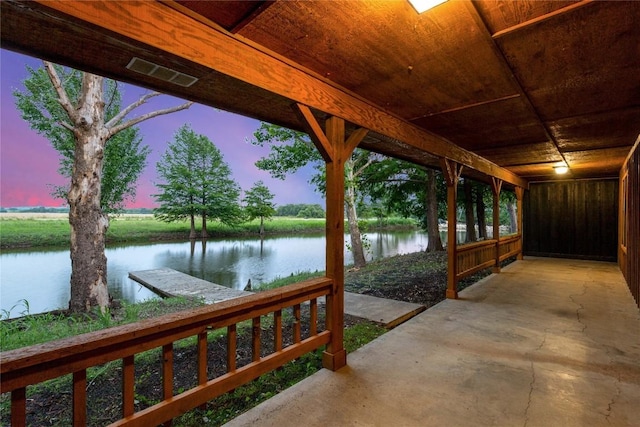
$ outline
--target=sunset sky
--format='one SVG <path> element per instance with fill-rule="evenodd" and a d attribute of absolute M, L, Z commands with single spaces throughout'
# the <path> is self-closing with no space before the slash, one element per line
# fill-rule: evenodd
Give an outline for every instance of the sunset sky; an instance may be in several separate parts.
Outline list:
<path fill-rule="evenodd" d="M 259 121 L 200 105 L 193 105 L 190 109 L 145 121 L 139 125 L 143 143 L 151 148 L 146 167 L 138 182 L 136 200 L 127 207 L 156 207 L 154 199 L 151 195 L 157 192 L 155 185 L 158 181 L 154 167 L 179 127 L 188 122 L 196 133 L 206 135 L 220 150 L 233 172 L 233 177 L 243 190 L 247 190 L 258 180 L 263 180 L 275 195 L 275 202 L 279 205 L 294 203 L 320 203 L 324 206 L 324 201 L 308 182 L 311 174 L 310 167 L 302 170 L 284 181 L 272 179 L 267 173 L 257 169 L 254 164 L 256 160 L 268 154 L 268 148 L 262 148 L 251 145 L 248 141 L 259 126 Z M 43 66 L 40 60 L 0 49 L 0 207 L 46 206 L 51 207 L 64 205 L 65 201 L 51 197 L 51 185 L 61 185 L 65 181 L 58 173 L 58 154 L 46 139 L 31 130 L 27 122 L 22 119 L 16 107 L 13 92 L 24 89 L 22 82 L 28 75 L 26 65 L 36 68 Z M 146 108 L 136 114 L 180 104 L 183 100 L 163 95 L 152 100 Z M 148 90 L 129 85 L 123 85 L 123 108 Z"/>

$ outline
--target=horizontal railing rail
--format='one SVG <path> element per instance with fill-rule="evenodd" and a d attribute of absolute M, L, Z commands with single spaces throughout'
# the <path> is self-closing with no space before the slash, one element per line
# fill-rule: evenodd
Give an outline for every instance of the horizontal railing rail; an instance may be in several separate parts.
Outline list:
<path fill-rule="evenodd" d="M 484 269 L 491 267 L 497 267 L 497 258 L 499 262 L 521 253 L 522 247 L 522 237 L 520 233 L 502 237 L 498 240 L 494 239 L 485 240 L 466 244 L 458 246 L 456 250 L 457 261 L 456 266 L 456 281 Z M 496 251 L 498 251 L 498 257 L 496 257 Z"/>
<path fill-rule="evenodd" d="M 493 239 L 470 243 L 458 246 L 457 251 L 457 264 L 456 278 L 459 279 L 465 277 L 483 269 L 493 266 L 495 263 L 495 251 L 497 240 Z"/>
<path fill-rule="evenodd" d="M 122 408 L 123 418 L 111 425 L 157 425 L 170 420 L 215 398 L 328 343 L 331 337 L 330 330 L 318 331 L 318 298 L 324 296 L 330 298 L 333 284 L 331 278 L 316 278 L 292 285 L 210 305 L 199 309 L 181 312 L 42 344 L 0 353 L 0 393 L 11 392 L 11 418 L 13 427 L 25 426 L 26 422 L 26 387 L 68 374 L 73 374 L 73 426 L 86 425 L 87 385 L 87 368 L 122 359 Z M 162 348 L 161 365 L 163 398 L 161 402 L 134 413 L 134 355 L 157 348 Z M 198 385 L 179 394 L 173 395 L 173 343 L 188 337 L 196 337 L 197 359 L 193 369 L 197 369 Z M 212 379 L 207 376 L 207 336 L 211 331 L 227 328 L 227 373 Z M 236 324 L 251 320 L 252 362 L 236 368 Z M 261 355 L 261 316 L 273 314 L 274 343 L 271 354 Z M 293 344 L 283 348 L 282 329 L 282 310 L 292 308 L 294 320 L 293 329 Z M 309 302 L 309 332 L 306 340 L 301 337 L 300 305 Z"/>
<path fill-rule="evenodd" d="M 499 261 L 503 261 L 508 258 L 512 257 L 516 255 L 522 251 L 522 241 L 521 234 L 516 234 L 505 236 L 500 238 L 499 243 Z"/>

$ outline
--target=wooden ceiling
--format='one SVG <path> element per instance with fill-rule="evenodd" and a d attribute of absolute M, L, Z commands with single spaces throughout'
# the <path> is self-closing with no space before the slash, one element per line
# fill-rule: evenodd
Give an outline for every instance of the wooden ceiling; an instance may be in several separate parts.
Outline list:
<path fill-rule="evenodd" d="M 519 186 L 528 181 L 556 179 L 552 166 L 567 163 L 571 170 L 565 178 L 615 177 L 640 131 L 640 1 L 480 1 L 452 0 L 420 15 L 405 0 L 333 1 L 202 1 L 49 3 L 5 0 L 1 2 L 2 47 L 62 63 L 295 129 L 303 129 L 291 104 L 296 102 L 310 106 L 320 122 L 328 115 L 339 115 L 355 126 L 372 129 L 362 147 L 434 167 L 443 155 L 475 169 L 466 169 L 475 179 L 494 175 Z M 191 87 L 181 87 L 130 71 L 125 67 L 134 56 L 199 78 Z"/>

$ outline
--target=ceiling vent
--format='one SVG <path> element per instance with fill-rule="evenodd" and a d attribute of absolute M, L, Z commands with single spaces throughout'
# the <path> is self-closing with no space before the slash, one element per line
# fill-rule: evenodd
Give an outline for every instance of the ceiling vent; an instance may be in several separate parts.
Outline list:
<path fill-rule="evenodd" d="M 198 79 L 195 77 L 167 68 L 136 57 L 133 57 L 126 67 L 127 69 L 152 77 L 185 87 L 189 87 L 195 83 Z"/>

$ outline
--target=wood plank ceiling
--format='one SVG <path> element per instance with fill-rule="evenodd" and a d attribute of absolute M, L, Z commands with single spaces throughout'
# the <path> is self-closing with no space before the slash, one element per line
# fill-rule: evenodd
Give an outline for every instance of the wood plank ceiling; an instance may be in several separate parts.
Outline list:
<path fill-rule="evenodd" d="M 640 132 L 640 1 L 480 1 L 452 0 L 420 15 L 404 0 L 336 1 L 179 1 L 162 3 L 195 21 L 225 32 L 246 45 L 251 46 L 375 108 L 486 159 L 527 180 L 557 179 L 552 167 L 566 162 L 571 172 L 563 178 L 590 178 L 615 176 Z M 2 2 L 2 46 L 159 90 L 263 120 L 299 129 L 300 124 L 291 107 L 291 100 L 167 52 L 28 2 L 8 0 Z M 438 164 L 426 141 L 422 149 L 382 132 L 371 132 L 362 147 L 433 166 Z M 125 69 L 133 55 L 199 78 L 192 87 L 176 87 Z"/>

